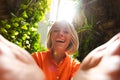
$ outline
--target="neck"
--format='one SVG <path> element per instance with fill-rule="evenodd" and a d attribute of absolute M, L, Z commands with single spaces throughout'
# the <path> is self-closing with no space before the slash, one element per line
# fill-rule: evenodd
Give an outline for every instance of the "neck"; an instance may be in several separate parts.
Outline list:
<path fill-rule="evenodd" d="M 63 59 L 66 57 L 66 56 L 65 52 L 59 52 L 53 51 L 53 56 L 56 62 L 58 63 Z"/>

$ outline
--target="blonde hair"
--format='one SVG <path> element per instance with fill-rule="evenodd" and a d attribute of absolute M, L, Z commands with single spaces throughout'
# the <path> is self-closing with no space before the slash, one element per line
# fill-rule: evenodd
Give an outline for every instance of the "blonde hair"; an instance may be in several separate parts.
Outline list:
<path fill-rule="evenodd" d="M 49 49 L 53 48 L 52 47 L 51 34 L 53 30 L 55 25 L 58 24 L 60 24 L 61 26 L 61 24 L 65 26 L 70 30 L 71 38 L 70 42 L 66 50 L 67 53 L 68 51 L 68 54 L 72 54 L 77 50 L 79 45 L 78 36 L 76 31 L 73 25 L 66 21 L 56 21 L 52 26 L 49 31 L 48 33 L 47 40 L 47 48 Z"/>

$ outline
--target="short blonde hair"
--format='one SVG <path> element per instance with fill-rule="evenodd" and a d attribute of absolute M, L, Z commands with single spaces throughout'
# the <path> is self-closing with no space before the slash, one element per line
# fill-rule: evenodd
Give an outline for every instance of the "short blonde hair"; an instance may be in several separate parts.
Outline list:
<path fill-rule="evenodd" d="M 79 43 L 78 38 L 77 32 L 76 31 L 73 25 L 66 21 L 58 21 L 54 22 L 54 23 L 51 27 L 48 33 L 47 40 L 47 48 L 50 49 L 52 48 L 52 44 L 51 37 L 52 32 L 55 26 L 55 25 L 60 24 L 61 26 L 61 24 L 65 26 L 70 30 L 71 38 L 70 42 L 66 50 L 67 53 L 68 51 L 68 54 L 74 54 L 75 51 L 78 50 Z"/>

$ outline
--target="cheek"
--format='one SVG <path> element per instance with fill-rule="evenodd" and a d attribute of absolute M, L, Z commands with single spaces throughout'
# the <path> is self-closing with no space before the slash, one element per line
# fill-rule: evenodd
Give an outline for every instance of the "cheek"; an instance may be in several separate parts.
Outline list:
<path fill-rule="evenodd" d="M 71 34 L 70 36 L 69 34 L 67 38 L 69 39 L 67 40 L 69 40 L 73 39 L 72 38 Z"/>
<path fill-rule="evenodd" d="M 71 36 L 67 37 L 68 46 L 71 40 Z"/>
<path fill-rule="evenodd" d="M 51 39 L 52 45 L 55 43 L 55 35 L 51 35 Z"/>
<path fill-rule="evenodd" d="M 51 35 L 51 39 L 54 43 L 54 41 L 56 37 L 55 35 Z"/>
<path fill-rule="evenodd" d="M 57 34 L 52 32 L 51 37 L 51 39 L 56 37 Z"/>

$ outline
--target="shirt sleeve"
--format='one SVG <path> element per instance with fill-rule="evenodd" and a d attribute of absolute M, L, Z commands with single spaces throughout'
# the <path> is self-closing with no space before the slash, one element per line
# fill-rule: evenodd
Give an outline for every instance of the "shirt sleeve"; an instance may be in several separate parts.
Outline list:
<path fill-rule="evenodd" d="M 36 53 L 32 53 L 32 56 L 37 64 L 38 64 L 39 67 L 42 68 L 42 63 L 43 59 L 42 52 L 34 52 Z"/>
<path fill-rule="evenodd" d="M 75 59 L 73 59 L 72 62 L 72 72 L 71 76 L 73 77 L 74 75 L 80 67 L 80 62 Z"/>

